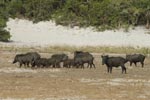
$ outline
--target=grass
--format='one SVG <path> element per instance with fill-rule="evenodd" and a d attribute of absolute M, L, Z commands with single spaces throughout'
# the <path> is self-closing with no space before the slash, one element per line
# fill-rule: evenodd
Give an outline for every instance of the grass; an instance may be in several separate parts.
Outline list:
<path fill-rule="evenodd" d="M 144 48 L 136 47 L 137 48 L 131 47 L 118 47 L 108 46 L 110 47 L 106 46 L 77 46 L 79 47 L 73 46 L 64 45 L 62 46 L 44 46 L 46 47 L 38 46 L 33 46 L 35 47 L 27 46 L 16 46 L 4 45 L 0 45 L 0 50 L 3 51 L 1 50 L 5 51 L 9 51 L 12 52 L 10 51 L 21 52 L 25 52 L 34 51 L 42 53 L 63 53 L 61 52 L 66 53 L 72 53 L 77 50 L 89 52 L 94 53 L 109 53 L 124 54 L 139 53 L 143 53 L 141 54 L 148 55 L 150 52 L 150 48 L 146 48 L 142 47 Z"/>
<path fill-rule="evenodd" d="M 22 68 L 18 68 L 18 64 L 13 64 L 7 61 L 12 61 L 16 53 L 13 51 L 10 52 L 6 50 L 19 50 L 16 52 L 23 52 L 35 50 L 41 50 L 40 52 L 48 50 L 50 52 L 49 50 L 57 50 L 61 48 L 59 47 L 45 47 L 46 49 L 42 47 L 29 47 L 31 48 L 21 47 L 17 48 L 14 46 L 15 47 L 10 48 L 12 47 L 6 48 L 5 47 L 2 49 L 7 51 L 0 51 L 1 55 L 0 66 L 1 73 L 0 78 L 0 88 L 1 90 L 0 95 L 1 99 L 14 100 L 26 100 L 30 99 L 45 100 L 43 99 L 52 100 L 107 100 L 113 100 L 111 99 L 118 100 L 149 100 L 150 96 L 150 91 L 149 93 L 150 88 L 149 84 L 150 68 L 149 69 L 150 62 L 150 58 L 146 58 L 145 62 L 145 66 L 143 69 L 138 63 L 138 67 L 132 66 L 130 68 L 129 64 L 126 64 L 127 69 L 127 74 L 121 74 L 121 69 L 113 69 L 113 73 L 111 74 L 107 74 L 106 67 L 101 65 L 101 60 L 96 56 L 100 56 L 98 54 L 94 54 L 95 60 L 96 69 L 92 68 L 92 69 L 87 68 L 83 69 L 72 69 L 74 68 L 68 69 L 64 68 L 60 69 L 37 69 L 35 70 Z M 75 48 L 80 50 L 83 48 Z M 60 51 L 53 51 L 56 52 L 63 52 L 59 50 Z M 43 57 L 46 54 L 41 54 Z M 49 53 L 45 53 L 48 55 L 49 57 Z M 60 50 L 64 50 L 63 48 Z"/>

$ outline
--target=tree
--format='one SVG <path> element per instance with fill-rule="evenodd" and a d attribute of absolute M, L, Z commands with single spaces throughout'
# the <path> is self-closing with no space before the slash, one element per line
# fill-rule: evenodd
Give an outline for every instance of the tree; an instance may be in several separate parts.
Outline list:
<path fill-rule="evenodd" d="M 0 29 L 0 41 L 7 42 L 8 42 L 11 36 L 9 32 L 3 29 Z"/>
<path fill-rule="evenodd" d="M 150 26 L 150 8 L 148 8 L 148 10 L 146 12 L 146 28 L 148 28 L 149 30 Z"/>

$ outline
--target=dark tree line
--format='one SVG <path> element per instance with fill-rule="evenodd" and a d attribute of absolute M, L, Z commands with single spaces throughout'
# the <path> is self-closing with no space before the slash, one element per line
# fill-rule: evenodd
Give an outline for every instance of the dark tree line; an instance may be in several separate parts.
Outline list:
<path fill-rule="evenodd" d="M 53 20 L 58 24 L 85 27 L 92 26 L 100 30 L 111 29 L 121 28 L 125 28 L 131 26 L 144 25 L 147 27 L 145 28 L 150 28 L 150 4 L 149 0 L 1 0 L 0 3 L 0 32 L 2 32 L 5 30 L 3 29 L 6 25 L 6 21 L 7 21 L 9 17 L 14 18 L 18 17 L 19 18 L 25 18 L 31 20 L 35 22 L 43 21 L 52 19 Z M 7 39 L 8 41 L 10 37 L 8 31 L 4 31 L 9 35 L 7 35 Z"/>

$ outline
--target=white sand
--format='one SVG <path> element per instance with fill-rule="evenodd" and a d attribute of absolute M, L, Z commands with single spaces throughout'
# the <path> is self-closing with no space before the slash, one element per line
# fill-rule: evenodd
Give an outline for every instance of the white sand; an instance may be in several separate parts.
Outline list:
<path fill-rule="evenodd" d="M 34 69 L 36 70 L 25 68 L 9 68 L 5 67 L 7 68 L 0 68 L 0 73 L 3 73 L 1 72 L 6 73 L 36 73 L 47 72 L 54 73 L 62 71 L 59 69 L 42 69 L 38 70 Z M 55 77 L 53 74 L 52 77 Z"/>
<path fill-rule="evenodd" d="M 87 97 L 85 96 L 73 96 L 69 97 L 71 96 L 68 96 L 64 97 L 60 97 L 58 98 L 59 97 L 56 98 L 51 97 L 53 98 L 46 98 L 43 100 L 87 100 Z M 37 98 L 23 98 L 25 99 L 19 98 L 8 98 L 10 97 L 3 99 L 2 97 L 0 100 L 37 100 Z M 108 99 L 102 99 L 105 100 L 110 100 Z M 41 98 L 40 100 L 42 100 Z M 111 100 L 113 100 L 112 98 Z M 38 100 L 39 100 L 39 99 L 38 98 Z"/>
<path fill-rule="evenodd" d="M 60 26 L 61 25 L 56 26 L 54 22 L 51 21 L 41 22 L 34 24 L 30 21 L 21 19 L 10 19 L 8 20 L 6 29 L 9 30 L 12 36 L 11 40 L 14 41 L 15 44 L 28 45 L 44 46 L 45 45 L 61 45 L 80 46 L 124 46 L 143 47 L 150 47 L 150 34 L 144 34 L 150 32 L 150 30 L 148 30 L 143 27 L 136 27 L 135 30 L 129 30 L 129 32 L 125 32 L 122 30 L 117 30 L 116 32 L 112 31 L 97 32 L 93 30 L 91 29 L 93 28 L 77 28 L 79 27 L 72 28 Z"/>
<path fill-rule="evenodd" d="M 121 85 L 126 86 L 127 84 L 130 85 L 135 86 L 133 85 L 142 86 L 140 85 L 150 86 L 150 80 L 140 79 L 131 79 L 121 78 L 107 79 L 87 79 L 81 78 L 83 79 L 78 80 L 83 83 L 88 83 L 90 85 L 96 85 L 103 84 L 107 85 L 105 84 L 115 86 L 120 86 Z"/>

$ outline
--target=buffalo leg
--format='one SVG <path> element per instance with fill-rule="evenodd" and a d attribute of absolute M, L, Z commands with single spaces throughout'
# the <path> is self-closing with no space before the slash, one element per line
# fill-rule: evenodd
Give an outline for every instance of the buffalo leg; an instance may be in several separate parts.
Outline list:
<path fill-rule="evenodd" d="M 52 64 L 52 67 L 55 68 L 55 64 Z"/>
<path fill-rule="evenodd" d="M 78 64 L 74 65 L 77 67 L 75 68 L 79 68 L 80 65 Z"/>
<path fill-rule="evenodd" d="M 81 68 L 85 69 L 84 68 L 84 63 L 81 63 Z"/>
<path fill-rule="evenodd" d="M 59 68 L 60 68 L 60 63 L 58 63 L 60 62 L 56 63 L 56 67 Z"/>
<path fill-rule="evenodd" d="M 144 67 L 144 62 L 141 62 L 142 68 Z"/>
<path fill-rule="evenodd" d="M 29 67 L 29 62 L 27 62 L 27 67 Z"/>
<path fill-rule="evenodd" d="M 123 73 L 124 71 L 126 75 L 126 68 L 123 64 L 121 67 L 122 67 L 122 75 Z"/>
<path fill-rule="evenodd" d="M 110 67 L 110 73 L 112 73 L 112 67 Z"/>
<path fill-rule="evenodd" d="M 107 67 L 107 71 L 109 74 L 109 67 Z"/>
<path fill-rule="evenodd" d="M 95 67 L 93 68 L 96 68 L 94 63 L 91 64 Z"/>
<path fill-rule="evenodd" d="M 22 65 L 22 64 L 21 62 L 20 65 L 20 69 Z"/>
<path fill-rule="evenodd" d="M 124 65 L 124 69 L 126 75 L 126 67 Z"/>
<path fill-rule="evenodd" d="M 135 61 L 134 63 L 137 68 L 137 65 Z"/>
<path fill-rule="evenodd" d="M 132 66 L 132 62 L 130 62 L 130 66 Z"/>
<path fill-rule="evenodd" d="M 89 64 L 91 66 L 88 62 L 87 68 L 89 68 Z"/>
<path fill-rule="evenodd" d="M 92 68 L 92 62 L 90 65 L 90 68 Z"/>

